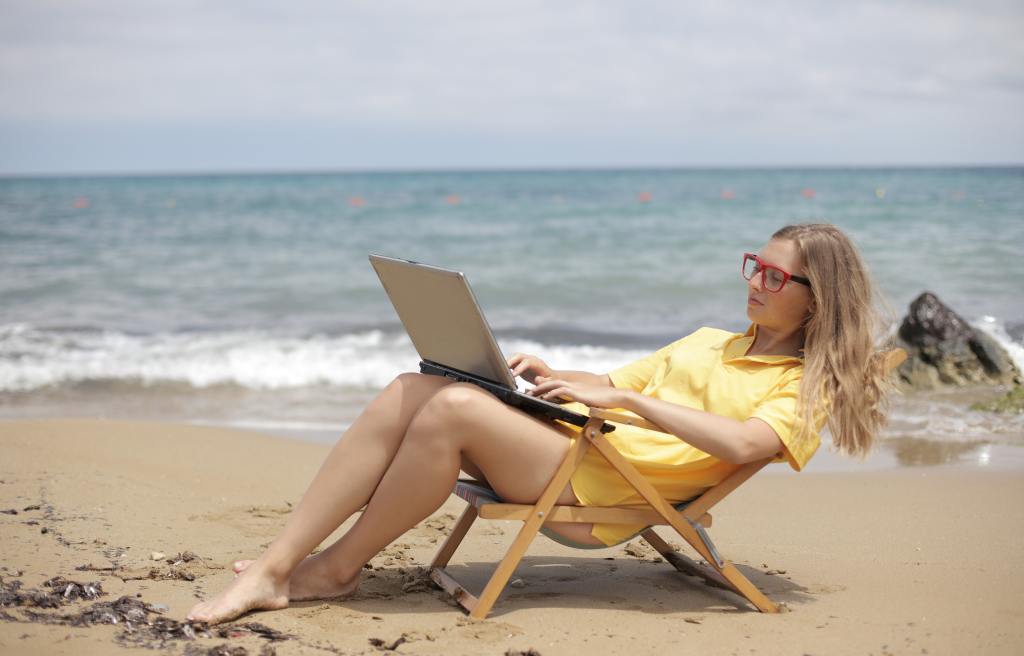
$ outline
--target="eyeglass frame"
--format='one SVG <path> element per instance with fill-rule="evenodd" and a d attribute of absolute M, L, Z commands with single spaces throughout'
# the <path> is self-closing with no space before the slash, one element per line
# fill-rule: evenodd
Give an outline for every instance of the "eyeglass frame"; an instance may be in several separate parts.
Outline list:
<path fill-rule="evenodd" d="M 777 293 L 784 289 L 789 280 L 802 284 L 810 288 L 811 284 L 808 278 L 790 273 L 780 267 L 766 263 L 758 257 L 755 253 L 745 253 L 741 265 L 741 274 L 745 280 L 752 280 L 759 272 L 761 275 L 761 286 L 767 291 L 771 293 Z M 773 269 L 779 272 L 783 275 L 783 280 L 778 289 L 770 289 L 767 285 L 764 277 L 766 269 Z M 748 259 L 753 259 L 759 267 L 759 271 L 754 273 L 750 278 L 747 278 L 744 272 L 745 264 Z"/>

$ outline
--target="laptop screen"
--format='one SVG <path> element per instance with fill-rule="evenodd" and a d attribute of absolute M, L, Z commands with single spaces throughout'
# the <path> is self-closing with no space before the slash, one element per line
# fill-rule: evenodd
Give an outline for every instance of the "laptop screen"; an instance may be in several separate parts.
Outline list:
<path fill-rule="evenodd" d="M 463 273 L 417 262 L 373 254 L 369 258 L 397 313 L 421 358 L 475 375 L 515 389 L 515 381 Z"/>

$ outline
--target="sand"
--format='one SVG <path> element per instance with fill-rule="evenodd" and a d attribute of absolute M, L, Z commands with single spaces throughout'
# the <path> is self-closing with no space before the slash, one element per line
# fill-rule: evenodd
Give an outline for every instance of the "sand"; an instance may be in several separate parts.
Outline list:
<path fill-rule="evenodd" d="M 532 650 L 540 654 L 698 653 L 725 654 L 1018 654 L 1024 649 L 1024 470 L 945 466 L 783 475 L 781 465 L 748 483 L 717 508 L 711 534 L 724 554 L 788 612 L 774 616 L 754 612 L 736 596 L 704 585 L 646 554 L 622 547 L 597 551 L 573 551 L 539 536 L 488 620 L 474 621 L 417 577 L 464 504 L 453 496 L 440 510 L 375 558 L 356 597 L 344 600 L 294 603 L 285 610 L 248 614 L 236 623 L 256 622 L 293 637 L 275 642 L 239 629 L 235 636 L 168 640 L 163 650 L 177 655 L 225 644 L 255 654 L 383 653 L 490 654 Z M 18 510 L 0 515 L 0 579 L 35 589 L 57 575 L 82 583 L 100 581 L 107 603 L 125 595 L 160 608 L 164 617 L 181 621 L 194 603 L 227 585 L 233 559 L 256 556 L 281 528 L 330 447 L 247 432 L 186 425 L 85 419 L 0 422 L 0 510 Z M 98 601 L 79 600 L 56 609 L 0 608 L 0 654 L 60 654 L 155 653 L 150 648 L 126 646 L 124 625 L 73 626 L 26 621 L 33 609 L 43 617 L 82 612 Z M 452 561 L 452 571 L 477 592 L 521 524 L 478 521 Z M 663 528 L 658 533 L 680 544 Z"/>

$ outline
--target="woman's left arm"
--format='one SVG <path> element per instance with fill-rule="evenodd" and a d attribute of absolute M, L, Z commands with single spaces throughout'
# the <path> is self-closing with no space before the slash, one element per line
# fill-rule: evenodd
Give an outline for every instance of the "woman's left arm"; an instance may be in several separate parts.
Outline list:
<path fill-rule="evenodd" d="M 742 464 L 774 455 L 784 450 L 784 445 L 773 428 L 760 418 L 750 418 L 743 421 L 683 406 L 640 394 L 631 390 L 621 390 L 624 392 L 620 408 L 626 409 L 656 424 L 691 445 L 711 455 L 731 463 Z"/>
<path fill-rule="evenodd" d="M 760 418 L 750 418 L 742 421 L 708 412 L 689 408 L 642 394 L 630 389 L 600 387 L 562 380 L 538 378 L 538 384 L 530 390 L 531 394 L 550 400 L 560 397 L 577 401 L 592 407 L 626 409 L 656 424 L 687 443 L 711 455 L 731 463 L 740 464 L 771 456 L 784 450 L 784 445 L 772 427 Z"/>

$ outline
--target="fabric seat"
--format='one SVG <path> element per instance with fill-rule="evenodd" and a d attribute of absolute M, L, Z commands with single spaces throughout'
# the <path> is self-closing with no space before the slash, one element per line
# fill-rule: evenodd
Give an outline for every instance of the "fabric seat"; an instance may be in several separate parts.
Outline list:
<path fill-rule="evenodd" d="M 493 489 L 477 481 L 469 479 L 460 479 L 456 485 L 454 494 L 471 504 L 477 509 L 478 515 L 482 506 L 488 504 L 503 504 L 504 502 Z M 600 549 L 609 548 L 608 546 L 583 543 L 572 540 L 542 525 L 539 532 L 555 542 L 571 548 L 584 549 Z M 651 526 L 648 526 L 622 540 L 617 544 L 623 544 L 639 536 Z M 673 507 L 678 511 L 682 511 L 693 501 L 692 499 L 677 504 Z"/>

